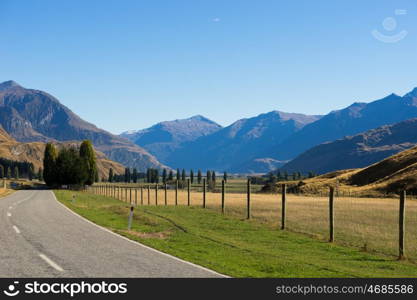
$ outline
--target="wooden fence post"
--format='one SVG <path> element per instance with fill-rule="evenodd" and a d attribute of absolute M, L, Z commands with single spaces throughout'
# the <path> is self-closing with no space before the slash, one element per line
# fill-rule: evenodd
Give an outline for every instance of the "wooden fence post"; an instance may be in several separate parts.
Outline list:
<path fill-rule="evenodd" d="M 130 188 L 130 204 L 132 204 L 132 188 Z"/>
<path fill-rule="evenodd" d="M 191 184 L 189 177 L 187 180 L 187 205 L 190 206 L 190 182 Z"/>
<path fill-rule="evenodd" d="M 148 203 L 149 206 L 150 204 L 150 185 L 148 185 L 147 188 Z"/>
<path fill-rule="evenodd" d="M 165 207 L 167 204 L 167 184 L 165 181 L 164 186 L 164 195 Z"/>
<path fill-rule="evenodd" d="M 406 191 L 404 190 L 400 192 L 399 215 L 399 255 L 398 259 L 401 260 L 405 258 L 405 247 L 404 243 L 405 233 L 405 211 Z"/>
<path fill-rule="evenodd" d="M 155 203 L 157 207 L 158 204 L 158 184 L 156 184 L 155 187 Z"/>
<path fill-rule="evenodd" d="M 143 204 L 143 188 L 141 185 L 140 189 L 141 203 L 142 206 Z"/>
<path fill-rule="evenodd" d="M 125 191 L 125 202 L 129 201 L 128 200 L 128 189 L 126 186 Z"/>
<path fill-rule="evenodd" d="M 334 191 L 335 193 L 334 187 L 330 187 L 329 198 L 329 242 L 333 242 L 334 240 Z"/>
<path fill-rule="evenodd" d="M 206 206 L 206 180 L 207 179 L 203 178 L 203 208 L 207 207 Z"/>
<path fill-rule="evenodd" d="M 222 214 L 226 213 L 225 212 L 225 180 L 222 180 L 222 191 L 221 206 Z"/>
<path fill-rule="evenodd" d="M 179 205 L 178 204 L 178 180 L 176 180 L 175 191 L 175 206 Z"/>
<path fill-rule="evenodd" d="M 281 230 L 285 230 L 286 226 L 286 184 L 282 184 L 281 187 L 282 200 L 281 215 Z"/>
<path fill-rule="evenodd" d="M 135 205 L 137 206 L 138 205 L 137 196 L 137 188 L 135 188 Z"/>
<path fill-rule="evenodd" d="M 249 178 L 247 181 L 247 214 L 246 218 L 249 219 L 251 218 L 251 202 L 250 204 L 251 200 L 251 183 Z"/>

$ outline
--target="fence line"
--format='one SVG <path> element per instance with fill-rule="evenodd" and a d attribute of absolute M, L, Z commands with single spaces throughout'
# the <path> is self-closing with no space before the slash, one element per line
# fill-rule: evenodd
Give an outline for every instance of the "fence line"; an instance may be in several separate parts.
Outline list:
<path fill-rule="evenodd" d="M 406 201 L 406 191 L 400 192 L 398 210 L 393 207 L 391 200 L 355 198 L 349 197 L 347 201 L 343 196 L 338 197 L 333 187 L 329 188 L 327 205 L 324 201 L 325 197 L 311 197 L 307 199 L 291 199 L 288 203 L 287 185 L 281 184 L 281 201 L 275 198 L 274 194 L 260 196 L 256 193 L 252 196 L 251 183 L 248 179 L 246 186 L 246 206 L 238 198 L 239 194 L 229 194 L 230 202 L 228 209 L 232 214 L 240 211 L 240 207 L 245 206 L 247 220 L 252 219 L 254 207 L 256 219 L 261 214 L 268 213 L 268 208 L 263 207 L 261 202 L 268 198 L 269 203 L 275 203 L 273 210 L 269 209 L 269 214 L 276 214 L 273 219 L 278 220 L 280 215 L 281 230 L 292 230 L 299 231 L 304 226 L 299 219 L 293 223 L 287 224 L 287 219 L 293 217 L 300 208 L 304 207 L 302 220 L 309 217 L 307 233 L 320 232 L 327 232 L 329 242 L 350 240 L 365 240 L 363 250 L 378 250 L 384 247 L 392 249 L 391 245 L 393 236 L 392 227 L 388 227 L 388 233 L 380 237 L 378 236 L 383 231 L 377 223 L 378 219 L 386 217 L 388 221 L 383 225 L 388 226 L 398 217 L 397 246 L 398 259 L 411 258 L 417 258 L 417 247 L 412 243 L 405 243 L 411 238 L 407 234 L 407 230 L 417 238 L 417 232 L 414 226 L 406 226 L 413 223 L 417 218 L 415 213 L 411 214 L 410 221 L 405 217 L 408 211 L 417 212 L 417 203 Z M 226 213 L 226 189 L 227 185 L 225 180 L 221 180 L 221 189 L 219 193 L 207 193 L 207 181 L 203 179 L 201 192 L 191 192 L 191 183 L 188 178 L 186 188 L 183 183 L 180 190 L 178 179 L 175 183 L 174 205 L 177 206 L 181 204 L 189 206 L 198 204 L 194 197 L 201 193 L 202 208 L 219 207 L 222 214 Z M 137 187 L 126 187 L 110 184 L 94 185 L 86 188 L 87 192 L 117 199 L 137 206 L 138 202 L 138 194 L 140 191 L 140 205 L 144 205 L 143 186 Z M 158 206 L 160 184 L 152 185 L 147 184 L 147 206 L 153 203 Z M 169 205 L 169 197 L 172 187 L 166 183 L 161 185 L 164 191 L 164 205 Z M 323 220 L 324 210 L 327 206 L 327 220 Z M 151 189 L 154 190 L 155 199 L 151 201 Z M 183 200 L 179 201 L 180 193 L 186 194 Z M 371 234 L 375 235 L 374 239 L 367 241 Z M 327 230 L 320 225 L 327 222 Z M 378 227 L 375 234 L 372 227 Z M 343 224 L 339 228 L 337 224 Z M 259 202 L 260 207 L 256 207 Z M 367 206 L 368 210 L 363 207 Z"/>

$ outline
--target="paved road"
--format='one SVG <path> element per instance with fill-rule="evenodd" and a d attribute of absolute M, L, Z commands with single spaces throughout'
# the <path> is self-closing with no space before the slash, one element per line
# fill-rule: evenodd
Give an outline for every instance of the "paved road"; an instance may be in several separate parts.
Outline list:
<path fill-rule="evenodd" d="M 128 240 L 104 230 L 94 225 L 74 214 L 58 202 L 51 191 L 33 191 L 29 190 L 17 192 L 7 197 L 0 199 L 0 277 L 219 277 L 220 275 L 204 268 L 185 262 Z"/>

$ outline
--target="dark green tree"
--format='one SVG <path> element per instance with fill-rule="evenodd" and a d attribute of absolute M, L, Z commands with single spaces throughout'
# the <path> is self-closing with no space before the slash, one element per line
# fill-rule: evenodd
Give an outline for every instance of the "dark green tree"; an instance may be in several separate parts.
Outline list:
<path fill-rule="evenodd" d="M 190 183 L 193 184 L 194 182 L 194 174 L 193 170 L 190 170 Z"/>
<path fill-rule="evenodd" d="M 173 174 L 173 170 L 170 170 L 168 178 L 168 181 L 173 181 L 174 175 Z"/>
<path fill-rule="evenodd" d="M 111 168 L 110 167 L 109 172 L 108 181 L 111 182 L 113 182 L 114 178 L 113 180 L 114 176 L 113 169 Z"/>
<path fill-rule="evenodd" d="M 207 170 L 206 175 L 207 184 L 208 183 L 212 182 L 211 181 L 211 177 L 212 179 L 211 175 L 211 171 Z"/>
<path fill-rule="evenodd" d="M 3 165 L 0 165 L 0 178 L 4 178 L 5 174 L 4 173 L 4 169 Z"/>
<path fill-rule="evenodd" d="M 7 167 L 7 178 L 10 179 L 12 178 L 12 174 L 11 169 L 10 167 Z"/>
<path fill-rule="evenodd" d="M 159 170 L 157 169 L 155 169 L 154 174 L 154 183 L 159 183 Z"/>
<path fill-rule="evenodd" d="M 181 176 L 180 169 L 177 169 L 176 178 L 179 182 L 181 178 Z"/>
<path fill-rule="evenodd" d="M 165 169 L 163 169 L 162 176 L 162 182 L 165 184 L 167 181 L 167 170 Z"/>
<path fill-rule="evenodd" d="M 34 174 L 33 166 L 31 166 L 33 165 L 29 166 L 28 173 L 28 178 L 31 182 L 33 180 Z"/>
<path fill-rule="evenodd" d="M 202 174 L 201 170 L 198 170 L 197 179 L 198 184 L 201 184 L 202 178 Z"/>
<path fill-rule="evenodd" d="M 19 170 L 17 166 L 15 166 L 13 174 L 13 176 L 15 179 L 19 179 Z"/>
<path fill-rule="evenodd" d="M 212 179 L 211 179 L 214 184 L 216 181 L 216 175 L 215 171 L 212 171 L 211 175 L 212 173 Z"/>
<path fill-rule="evenodd" d="M 223 180 L 227 183 L 228 176 L 227 172 L 224 172 L 223 176 Z"/>
<path fill-rule="evenodd" d="M 125 179 L 124 177 L 125 183 L 130 183 L 131 181 L 131 173 L 130 168 L 125 168 Z"/>
<path fill-rule="evenodd" d="M 56 184 L 57 184 L 58 179 L 57 178 L 57 170 L 56 166 L 57 152 L 55 146 L 51 143 L 47 143 L 44 154 L 43 169 L 43 177 L 45 182 L 48 186 L 52 186 Z"/>
<path fill-rule="evenodd" d="M 81 158 L 79 152 L 73 146 L 68 148 L 64 148 L 60 150 L 58 156 L 56 160 L 57 180 L 57 184 L 76 185 L 82 185 L 86 183 L 90 179 L 89 177 L 91 174 L 88 169 L 86 165 L 86 161 L 85 157 Z"/>
<path fill-rule="evenodd" d="M 182 171 L 181 180 L 184 181 L 186 180 L 186 172 L 184 168 Z"/>
<path fill-rule="evenodd" d="M 147 168 L 146 175 L 146 182 L 149 183 L 151 182 L 151 169 L 149 168 Z"/>
<path fill-rule="evenodd" d="M 138 172 L 136 168 L 133 168 L 132 179 L 134 183 L 137 183 L 138 181 Z"/>
<path fill-rule="evenodd" d="M 42 168 L 39 168 L 37 176 L 37 178 L 39 181 L 43 181 L 43 172 Z"/>
<path fill-rule="evenodd" d="M 81 143 L 79 152 L 80 158 L 83 162 L 82 167 L 86 169 L 86 174 L 87 172 L 88 176 L 84 184 L 91 185 L 95 182 L 96 176 L 98 172 L 96 164 L 96 158 L 94 149 L 92 144 L 90 140 L 85 140 Z"/>

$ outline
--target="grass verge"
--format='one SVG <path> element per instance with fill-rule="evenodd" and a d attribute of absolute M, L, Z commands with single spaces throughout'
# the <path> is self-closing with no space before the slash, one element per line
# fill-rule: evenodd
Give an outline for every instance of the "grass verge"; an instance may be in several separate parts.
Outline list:
<path fill-rule="evenodd" d="M 127 231 L 128 204 L 112 198 L 97 195 L 58 190 L 55 193 L 59 201 L 77 213 L 94 222 L 115 232 L 164 252 L 234 277 L 417 277 L 417 266 L 407 261 L 397 261 L 387 257 L 374 255 L 354 249 L 315 240 L 303 235 L 279 230 L 251 221 L 246 221 L 233 217 L 225 217 L 216 212 L 196 207 L 172 206 L 140 206 L 135 209 L 132 231 Z M 76 201 L 72 204 L 71 199 L 74 193 L 76 194 Z"/>

